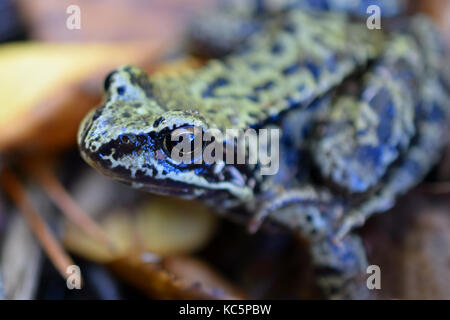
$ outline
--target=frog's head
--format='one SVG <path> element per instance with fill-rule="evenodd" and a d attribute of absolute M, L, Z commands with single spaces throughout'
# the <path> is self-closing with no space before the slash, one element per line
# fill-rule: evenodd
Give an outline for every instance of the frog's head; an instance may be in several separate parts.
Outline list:
<path fill-rule="evenodd" d="M 181 141 L 193 141 L 198 129 L 201 133 L 209 127 L 196 109 L 191 110 L 187 109 L 169 110 L 166 106 L 162 106 L 153 95 L 153 86 L 144 72 L 137 68 L 126 66 L 118 69 L 110 74 L 105 82 L 106 101 L 102 106 L 88 114 L 80 125 L 78 137 L 78 142 L 82 158 L 103 174 L 131 185 L 136 188 L 159 194 L 172 195 L 188 198 L 209 198 L 222 199 L 227 201 L 242 200 L 252 196 L 252 192 L 241 172 L 232 166 L 216 163 L 208 164 L 204 162 L 198 164 L 192 156 L 190 161 L 180 161 L 172 156 L 172 152 Z M 181 135 L 182 139 L 173 139 L 174 135 Z"/>

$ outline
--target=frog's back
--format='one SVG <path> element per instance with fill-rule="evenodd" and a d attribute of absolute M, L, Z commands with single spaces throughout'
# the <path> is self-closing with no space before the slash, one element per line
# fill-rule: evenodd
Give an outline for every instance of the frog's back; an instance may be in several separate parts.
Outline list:
<path fill-rule="evenodd" d="M 252 195 L 255 188 L 253 169 L 245 167 L 238 170 L 231 165 L 225 166 L 204 164 L 200 169 L 194 164 L 187 164 L 184 169 L 171 161 L 171 133 L 180 128 L 191 137 L 192 128 L 242 129 L 261 126 L 271 122 L 293 109 L 301 111 L 336 88 L 339 100 L 333 99 L 325 111 L 328 130 L 317 136 L 313 157 L 323 176 L 351 193 L 364 193 L 377 186 L 393 163 L 403 154 L 416 134 L 415 95 L 425 67 L 420 61 L 433 67 L 426 74 L 434 74 L 437 67 L 427 59 L 441 54 L 426 54 L 422 60 L 420 51 L 435 51 L 432 44 L 421 47 L 411 36 L 386 35 L 382 30 L 369 30 L 364 22 L 352 20 L 347 14 L 301 10 L 291 10 L 281 19 L 269 19 L 264 31 L 252 36 L 242 50 L 223 60 L 213 60 L 204 67 L 186 74 L 175 76 L 154 75 L 149 78 L 141 69 L 127 66 L 118 69 L 109 76 L 106 82 L 107 99 L 104 105 L 85 121 L 80 131 L 79 140 L 84 157 L 101 170 L 126 181 L 153 179 L 148 184 L 172 180 L 182 183 L 184 190 L 192 184 L 207 189 L 232 189 L 223 184 L 228 178 L 232 180 L 233 196 L 240 195 L 241 188 L 245 188 L 245 194 Z M 356 90 L 342 91 L 349 83 L 353 83 Z M 367 163 L 372 163 L 374 169 L 368 172 Z M 233 170 L 231 177 L 220 172 Z M 142 171 L 144 177 L 137 179 L 135 174 Z"/>
<path fill-rule="evenodd" d="M 241 52 L 223 60 L 213 60 L 201 69 L 177 78 L 151 77 L 152 96 L 165 111 L 174 110 L 196 110 L 206 122 L 208 127 L 231 128 L 255 127 L 278 117 L 283 111 L 298 107 L 305 107 L 314 100 L 339 84 L 357 69 L 362 69 L 380 53 L 384 42 L 384 35 L 381 31 L 369 30 L 360 22 L 351 22 L 347 15 L 335 13 L 295 10 L 288 13 L 280 21 L 272 21 L 266 25 L 266 31 L 254 36 Z"/>

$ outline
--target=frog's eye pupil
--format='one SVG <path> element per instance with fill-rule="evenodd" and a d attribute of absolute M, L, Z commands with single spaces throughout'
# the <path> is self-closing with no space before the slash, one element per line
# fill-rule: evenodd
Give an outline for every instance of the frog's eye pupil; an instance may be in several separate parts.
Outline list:
<path fill-rule="evenodd" d="M 195 145 L 194 143 L 195 137 L 194 132 L 194 128 L 190 127 L 184 128 L 178 129 L 172 133 L 165 136 L 164 142 L 164 146 L 163 146 L 165 150 L 167 155 L 171 156 L 173 149 L 181 143 L 184 145 L 178 148 L 179 154 L 174 156 L 180 156 L 193 154 Z M 190 143 L 188 150 L 186 147 L 186 143 Z"/>
<path fill-rule="evenodd" d="M 181 143 L 181 139 L 178 141 L 172 141 L 172 137 L 169 135 L 165 137 L 164 146 L 169 156 L 170 156 L 174 148 L 180 143 Z"/>
<path fill-rule="evenodd" d="M 125 87 L 123 86 L 121 86 L 117 88 L 117 93 L 120 95 L 124 95 L 125 93 Z"/>

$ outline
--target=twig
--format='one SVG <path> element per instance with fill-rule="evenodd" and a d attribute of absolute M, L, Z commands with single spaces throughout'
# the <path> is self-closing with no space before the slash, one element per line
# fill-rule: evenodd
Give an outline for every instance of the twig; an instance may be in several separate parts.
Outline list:
<path fill-rule="evenodd" d="M 69 266 L 74 264 L 70 257 L 66 253 L 41 217 L 38 211 L 34 209 L 34 208 L 22 185 L 15 175 L 8 169 L 4 169 L 1 175 L 1 182 L 5 191 L 19 209 L 24 216 L 28 224 L 32 229 L 45 251 L 56 268 L 63 277 L 67 278 L 66 270 Z"/>
<path fill-rule="evenodd" d="M 28 170 L 33 177 L 42 187 L 50 198 L 67 218 L 73 223 L 79 227 L 85 232 L 106 245 L 108 249 L 115 250 L 115 246 L 110 238 L 84 210 L 77 204 L 66 190 L 57 179 L 51 170 L 49 166 L 41 162 L 36 164 L 27 166 Z"/>

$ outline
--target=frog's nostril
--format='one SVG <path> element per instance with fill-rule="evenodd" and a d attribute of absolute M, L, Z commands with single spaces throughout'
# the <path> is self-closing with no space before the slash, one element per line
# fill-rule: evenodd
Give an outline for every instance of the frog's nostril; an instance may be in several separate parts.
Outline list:
<path fill-rule="evenodd" d="M 117 93 L 122 96 L 123 95 L 125 94 L 125 86 L 121 86 L 117 88 Z"/>

